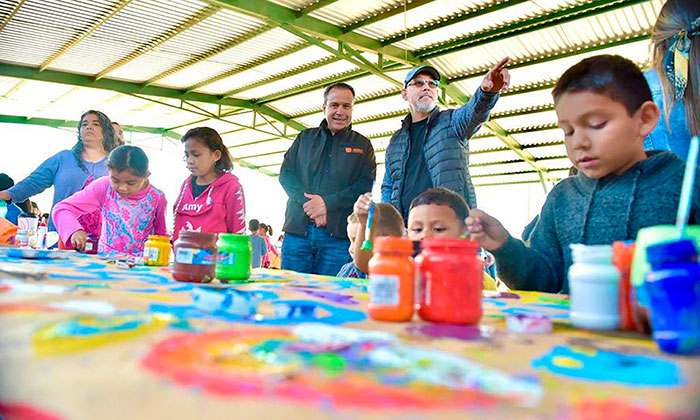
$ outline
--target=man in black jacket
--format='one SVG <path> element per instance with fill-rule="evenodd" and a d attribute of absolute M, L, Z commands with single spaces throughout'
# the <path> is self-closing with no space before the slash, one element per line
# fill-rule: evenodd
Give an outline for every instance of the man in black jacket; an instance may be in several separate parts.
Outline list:
<path fill-rule="evenodd" d="M 355 92 L 349 84 L 335 83 L 325 90 L 323 107 L 325 118 L 319 127 L 307 129 L 301 132 L 285 155 L 279 178 L 281 184 L 289 196 L 283 229 L 286 233 L 282 248 L 282 268 L 300 272 L 335 276 L 342 266 L 351 260 L 348 250 L 350 243 L 347 236 L 347 216 L 352 213 L 354 203 L 359 195 L 371 190 L 376 173 L 376 162 L 373 148 L 369 140 L 351 129 L 352 114 Z"/>

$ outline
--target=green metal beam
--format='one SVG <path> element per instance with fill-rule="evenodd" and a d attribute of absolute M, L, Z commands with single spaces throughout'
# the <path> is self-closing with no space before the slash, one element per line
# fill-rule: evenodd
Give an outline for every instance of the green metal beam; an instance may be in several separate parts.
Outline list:
<path fill-rule="evenodd" d="M 572 7 L 568 7 L 531 18 L 469 35 L 450 41 L 418 50 L 415 54 L 422 59 L 431 59 L 461 50 L 544 29 L 608 12 L 640 3 L 645 3 L 652 0 L 595 0 Z"/>
<path fill-rule="evenodd" d="M 245 91 L 289 77 L 303 73 L 310 70 L 340 61 L 342 58 L 335 56 L 331 56 L 307 63 L 301 65 L 273 75 L 250 84 L 225 92 L 222 96 L 226 97 L 235 95 L 238 93 Z"/>
<path fill-rule="evenodd" d="M 73 39 L 56 51 L 46 60 L 39 66 L 40 71 L 45 70 L 50 64 L 70 50 L 74 46 L 89 36 L 108 20 L 115 15 L 131 2 L 133 0 L 123 0 L 114 5 L 108 10 L 96 21 L 92 23 L 92 25 L 84 30 L 81 35 Z"/>
<path fill-rule="evenodd" d="M 332 83 L 341 82 L 348 82 L 372 74 L 364 69 L 355 69 L 340 74 L 334 75 L 308 82 L 304 84 L 260 98 L 256 102 L 260 104 L 265 104 L 270 102 L 284 99 L 301 94 L 324 88 Z M 403 64 L 391 62 L 384 66 L 384 71 L 403 69 Z M 311 114 L 318 112 L 314 110 Z M 358 100 L 356 104 L 360 103 Z"/>
<path fill-rule="evenodd" d="M 339 0 L 317 0 L 316 2 L 309 5 L 305 7 L 299 11 L 294 14 L 299 17 L 306 15 L 316 10 L 323 8 L 332 4 Z"/>
<path fill-rule="evenodd" d="M 187 60 L 153 77 L 144 83 L 146 85 L 150 85 L 160 80 L 178 72 L 186 68 L 209 59 L 219 54 L 254 38 L 274 28 L 268 24 L 252 30 L 240 36 L 235 37 Z"/>
<path fill-rule="evenodd" d="M 528 115 L 541 112 L 552 111 L 554 110 L 554 105 L 550 103 L 551 104 L 545 104 L 537 105 L 505 111 L 490 114 L 490 118 L 493 119 L 506 118 L 511 117 Z"/>
<path fill-rule="evenodd" d="M 94 78 L 99 80 L 118 68 L 128 63 L 149 51 L 196 25 L 202 21 L 210 17 L 220 10 L 220 8 L 209 5 L 185 19 L 178 25 L 160 34 L 154 38 L 143 44 L 127 55 L 100 72 Z"/>
<path fill-rule="evenodd" d="M 397 34 L 382 40 L 382 45 L 389 45 L 405 39 L 414 37 L 434 30 L 477 17 L 509 7 L 531 1 L 529 0 L 504 0 L 504 1 L 492 3 L 491 5 L 482 7 L 478 6 L 444 19 L 439 20 L 438 22 L 408 30 L 407 32 Z"/>
<path fill-rule="evenodd" d="M 25 0 L 20 0 L 15 6 L 6 18 L 0 22 L 0 31 L 1 33 L 13 18 L 25 2 Z"/>
<path fill-rule="evenodd" d="M 291 47 L 266 56 L 262 57 L 244 65 L 236 67 L 232 69 L 197 83 L 187 88 L 186 91 L 191 92 L 201 88 L 202 87 L 216 82 L 240 73 L 258 66 L 299 51 L 309 47 L 306 43 L 300 43 Z"/>
<path fill-rule="evenodd" d="M 283 29 L 306 41 L 335 55 L 353 64 L 362 70 L 385 80 L 400 87 L 402 83 L 388 76 L 379 68 L 375 65 L 367 60 L 351 47 L 340 42 L 337 49 L 327 45 L 320 39 L 303 32 L 286 23 L 280 23 L 279 26 Z"/>
<path fill-rule="evenodd" d="M 253 109 L 276 120 L 285 124 L 298 131 L 305 129 L 304 125 L 271 108 L 250 101 L 232 98 L 222 98 L 218 96 L 158 86 L 147 86 L 137 83 L 105 78 L 97 80 L 90 76 L 52 70 L 46 70 L 40 73 L 37 68 L 5 63 L 0 63 L 0 76 L 12 77 L 22 79 L 59 83 L 76 86 L 110 90 L 130 95 L 137 94 L 197 102 L 209 103 L 233 107 Z"/>
<path fill-rule="evenodd" d="M 37 125 L 57 128 L 66 127 L 78 129 L 79 121 L 63 120 L 58 119 L 38 118 L 9 115 L 0 115 L 0 123 L 21 124 Z M 173 138 L 179 139 L 182 137 L 176 133 L 174 133 L 165 128 L 152 127 L 121 124 L 122 128 L 126 131 L 156 134 L 167 136 Z"/>
<path fill-rule="evenodd" d="M 352 32 L 343 34 L 343 28 L 312 17 L 308 15 L 297 16 L 295 11 L 280 5 L 264 0 L 204 0 L 210 4 L 229 9 L 256 17 L 278 26 L 290 25 L 296 29 L 320 38 L 324 39 L 341 41 L 353 47 L 361 50 L 380 54 L 389 59 L 409 64 L 417 64 L 418 60 L 413 53 L 405 49 L 389 46 L 385 46 L 378 40 Z"/>
<path fill-rule="evenodd" d="M 182 101 L 180 106 L 175 105 L 137 94 L 130 94 L 132 96 L 142 100 L 156 103 L 163 106 L 189 112 L 201 116 L 206 117 L 202 120 L 199 120 L 176 128 L 210 120 L 216 120 L 224 122 L 240 128 L 253 130 L 269 135 L 277 135 L 275 134 L 261 129 L 256 126 L 250 126 L 225 119 L 225 118 L 212 114 L 201 108 L 186 101 Z M 196 109 L 189 109 L 183 106 L 186 104 L 195 108 Z"/>
<path fill-rule="evenodd" d="M 600 40 L 590 44 L 579 45 L 556 51 L 549 52 L 545 54 L 523 58 L 508 64 L 507 68 L 511 70 L 524 67 L 531 65 L 549 62 L 590 52 L 594 52 L 618 46 L 650 39 L 650 32 L 644 30 L 637 33 L 616 37 L 615 40 Z M 489 68 L 484 68 L 449 79 L 448 83 L 451 84 L 478 76 L 483 76 L 488 72 Z"/>
<path fill-rule="evenodd" d="M 372 24 L 394 16 L 427 4 L 431 3 L 436 0 L 414 0 L 408 3 L 405 2 L 398 4 L 392 8 L 380 13 L 376 13 L 368 17 L 359 20 L 343 28 L 345 33 L 353 31 L 362 27 L 367 26 Z"/>

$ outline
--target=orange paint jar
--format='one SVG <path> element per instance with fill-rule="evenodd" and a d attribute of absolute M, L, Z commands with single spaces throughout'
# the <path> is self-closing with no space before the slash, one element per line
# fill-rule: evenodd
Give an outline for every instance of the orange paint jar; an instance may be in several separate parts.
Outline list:
<path fill-rule="evenodd" d="M 406 239 L 393 237 L 380 237 L 375 240 L 374 249 L 375 253 L 369 263 L 369 291 L 370 299 L 368 307 L 369 316 L 373 319 L 380 321 L 402 322 L 411 320 L 414 309 L 414 294 L 415 266 L 412 258 L 413 248 L 412 242 Z"/>

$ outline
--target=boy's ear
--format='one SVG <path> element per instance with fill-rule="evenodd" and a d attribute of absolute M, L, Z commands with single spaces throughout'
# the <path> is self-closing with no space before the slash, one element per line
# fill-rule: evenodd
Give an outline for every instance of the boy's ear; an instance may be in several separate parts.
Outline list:
<path fill-rule="evenodd" d="M 654 130 L 658 123 L 660 116 L 660 110 L 658 106 L 652 101 L 645 101 L 637 111 L 640 121 L 640 134 L 643 139 L 650 133 Z"/>

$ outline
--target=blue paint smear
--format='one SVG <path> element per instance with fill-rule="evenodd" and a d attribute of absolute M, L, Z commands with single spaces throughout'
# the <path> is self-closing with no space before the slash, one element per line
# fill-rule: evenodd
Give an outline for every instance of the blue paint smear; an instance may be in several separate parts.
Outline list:
<path fill-rule="evenodd" d="M 79 321 L 70 321 L 60 324 L 55 325 L 51 334 L 57 337 L 74 336 L 88 336 L 123 331 L 133 330 L 144 324 L 148 320 L 144 319 L 133 319 L 135 320 L 116 321 L 113 325 L 106 324 L 97 326 L 84 324 Z"/>
<path fill-rule="evenodd" d="M 547 354 L 532 362 L 533 367 L 546 369 L 553 373 L 569 377 L 600 382 L 617 382 L 634 386 L 649 386 L 666 387 L 683 385 L 685 381 L 682 377 L 679 367 L 671 361 L 646 356 L 630 355 L 614 352 L 598 350 L 593 354 L 579 352 L 566 346 L 556 346 Z M 557 357 L 575 361 L 574 366 L 569 363 L 565 365 L 554 364 Z"/>
<path fill-rule="evenodd" d="M 147 293 L 155 293 L 159 291 L 159 289 L 155 288 L 127 288 L 123 290 L 130 292 Z"/>
<path fill-rule="evenodd" d="M 497 307 L 503 307 L 507 306 L 507 303 L 503 301 L 491 298 L 482 298 L 482 304 L 484 303 L 488 303 Z"/>
<path fill-rule="evenodd" d="M 191 284 L 185 284 L 181 285 L 178 285 L 171 288 L 169 290 L 173 292 L 180 292 L 189 291 L 193 289 L 195 287 Z"/>
<path fill-rule="evenodd" d="M 211 312 L 203 312 L 190 305 L 150 304 L 149 311 L 156 313 L 167 313 L 183 319 L 192 318 L 212 318 L 224 321 L 263 325 L 293 325 L 310 322 L 315 322 L 333 325 L 338 325 L 350 322 L 359 322 L 366 319 L 366 315 L 362 312 L 308 300 L 279 300 L 271 303 L 275 310 L 275 316 L 257 320 L 254 315 L 236 315 L 220 310 L 215 310 Z M 319 309 L 329 313 L 321 316 Z"/>
<path fill-rule="evenodd" d="M 552 319 L 569 319 L 569 313 L 557 313 L 545 312 L 537 310 L 519 307 L 511 307 L 502 310 L 503 315 L 504 314 L 529 315 L 532 314 L 543 314 Z"/>
<path fill-rule="evenodd" d="M 556 304 L 550 303 L 528 303 L 523 305 L 525 306 L 541 308 L 553 309 L 565 311 L 569 311 L 570 307 L 567 305 Z"/>

